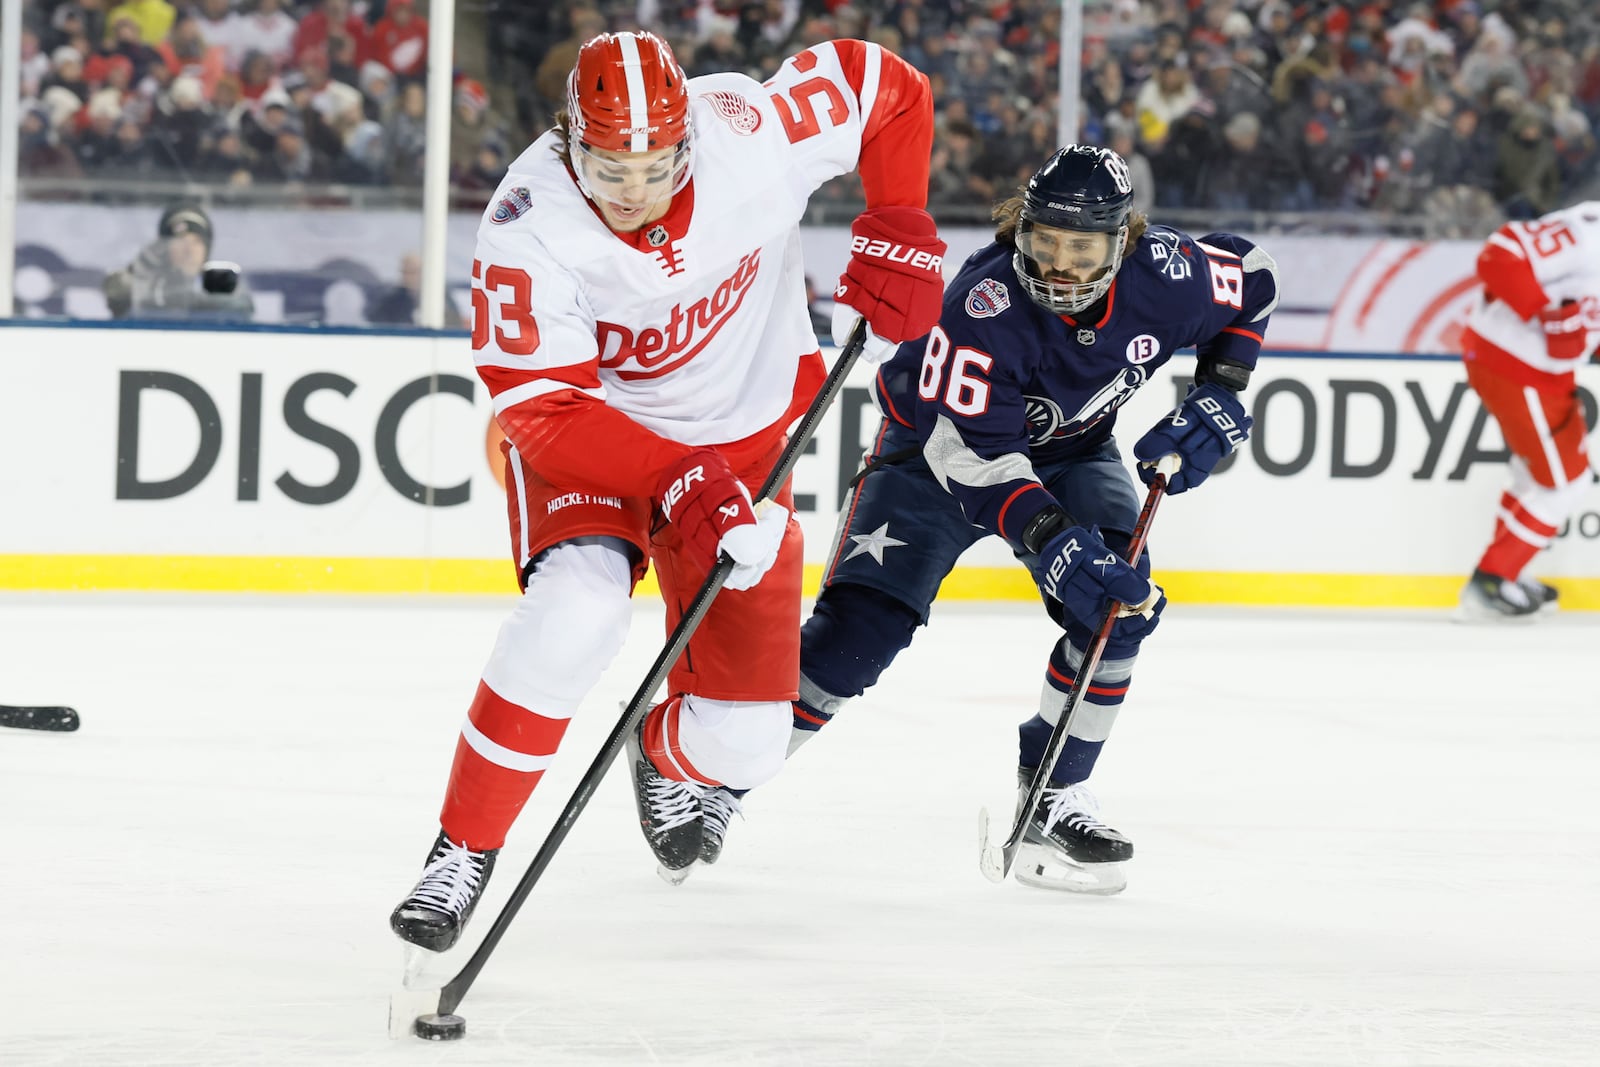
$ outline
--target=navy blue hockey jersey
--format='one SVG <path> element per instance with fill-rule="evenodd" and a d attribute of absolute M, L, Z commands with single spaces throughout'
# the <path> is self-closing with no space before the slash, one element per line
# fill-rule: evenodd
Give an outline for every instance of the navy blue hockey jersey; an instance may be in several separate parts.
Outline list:
<path fill-rule="evenodd" d="M 1034 474 L 1033 461 L 1053 461 L 1096 450 L 1112 433 L 1118 408 L 1180 349 L 1195 346 L 1201 363 L 1222 358 L 1254 368 L 1269 316 L 1278 301 L 1277 268 L 1268 254 L 1240 236 L 1218 233 L 1198 240 L 1170 228 L 1151 226 L 1125 258 L 1094 319 L 1053 314 L 1033 302 L 1015 277 L 1011 247 L 994 242 L 970 256 L 946 291 L 940 321 L 928 337 L 906 342 L 876 376 L 873 393 L 885 417 L 916 429 L 931 469 L 961 504 L 970 522 L 1017 544 L 1028 520 L 1055 501 Z"/>

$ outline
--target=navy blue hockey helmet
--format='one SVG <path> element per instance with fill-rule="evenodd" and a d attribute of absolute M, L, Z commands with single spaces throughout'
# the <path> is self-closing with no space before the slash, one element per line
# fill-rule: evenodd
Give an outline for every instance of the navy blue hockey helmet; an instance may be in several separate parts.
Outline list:
<path fill-rule="evenodd" d="M 1017 229 L 1014 269 L 1033 301 L 1056 314 L 1073 314 L 1091 306 L 1108 292 L 1121 263 L 1133 209 L 1133 190 L 1126 162 L 1112 150 L 1085 145 L 1069 145 L 1060 149 L 1029 178 Z"/>

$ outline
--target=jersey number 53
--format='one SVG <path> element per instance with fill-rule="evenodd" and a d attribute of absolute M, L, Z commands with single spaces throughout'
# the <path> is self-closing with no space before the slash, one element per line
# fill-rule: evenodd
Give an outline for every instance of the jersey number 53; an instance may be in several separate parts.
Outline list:
<path fill-rule="evenodd" d="M 492 265 L 483 270 L 481 263 L 475 260 L 473 264 L 473 287 L 471 293 L 473 316 L 471 345 L 475 351 L 487 346 L 492 331 L 494 342 L 500 350 L 513 355 L 529 355 L 539 346 L 539 333 L 531 308 L 531 279 L 524 269 Z"/>

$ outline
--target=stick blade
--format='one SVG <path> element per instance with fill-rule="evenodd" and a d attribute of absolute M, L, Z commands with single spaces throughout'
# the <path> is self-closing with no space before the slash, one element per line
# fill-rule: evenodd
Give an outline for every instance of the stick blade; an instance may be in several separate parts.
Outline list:
<path fill-rule="evenodd" d="M 402 989 L 390 994 L 388 1032 L 391 1039 L 399 1040 L 409 1037 L 413 1034 L 416 1021 L 423 1016 L 439 1014 L 441 1009 L 441 989 Z"/>
<path fill-rule="evenodd" d="M 979 814 L 979 842 L 980 850 L 979 863 L 980 871 L 989 881 L 998 884 L 1005 880 L 1009 867 L 1004 847 L 990 844 L 989 825 L 990 818 L 987 808 L 981 808 Z"/>

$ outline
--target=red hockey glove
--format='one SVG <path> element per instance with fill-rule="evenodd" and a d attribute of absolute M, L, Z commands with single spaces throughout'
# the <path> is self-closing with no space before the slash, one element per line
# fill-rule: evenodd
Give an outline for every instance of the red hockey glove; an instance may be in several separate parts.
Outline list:
<path fill-rule="evenodd" d="M 724 584 L 727 589 L 746 589 L 757 584 L 776 560 L 787 526 L 788 510 L 770 502 L 764 504 L 758 520 L 747 489 L 733 474 L 724 457 L 712 449 L 696 450 L 665 472 L 656 493 L 662 513 L 679 531 L 687 547 L 708 571 L 715 563 L 720 552 L 726 552 L 736 563 Z"/>
<path fill-rule="evenodd" d="M 1587 346 L 1588 333 L 1581 305 L 1575 301 L 1567 300 L 1558 306 L 1542 310 L 1538 316 L 1545 335 L 1548 355 L 1553 359 L 1564 360 L 1576 360 L 1582 356 Z"/>
<path fill-rule="evenodd" d="M 901 206 L 867 209 L 852 224 L 851 258 L 834 292 L 835 301 L 854 308 L 880 338 L 897 343 L 924 335 L 937 323 L 943 294 L 943 257 L 948 246 L 938 238 L 933 218 L 923 209 Z"/>

